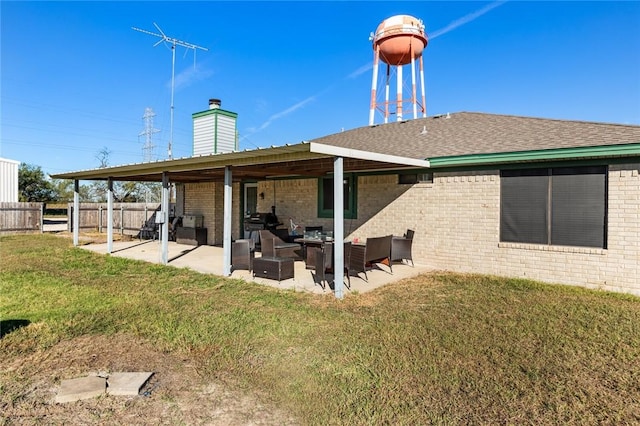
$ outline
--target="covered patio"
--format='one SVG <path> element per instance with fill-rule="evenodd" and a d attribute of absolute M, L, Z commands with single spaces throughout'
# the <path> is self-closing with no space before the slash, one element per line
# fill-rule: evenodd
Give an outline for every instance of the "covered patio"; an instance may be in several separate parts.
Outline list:
<path fill-rule="evenodd" d="M 196 246 L 167 242 L 168 258 L 167 265 L 182 268 L 187 268 L 205 274 L 223 275 L 223 265 L 224 251 L 222 247 L 204 245 Z M 335 288 L 333 284 L 322 287 L 315 278 L 315 271 L 311 269 L 306 269 L 304 261 L 295 261 L 294 266 L 294 278 L 287 279 L 280 281 L 256 277 L 248 270 L 232 270 L 229 277 L 285 290 L 300 291 L 315 294 L 331 294 Z M 413 266 L 403 263 L 395 262 L 393 266 L 393 273 L 389 273 L 389 268 L 384 265 L 374 266 L 367 272 L 368 280 L 363 279 L 363 274 L 350 277 L 351 287 L 346 287 L 347 280 L 344 276 L 345 293 L 364 293 L 394 282 L 407 278 L 413 277 L 432 269 L 427 266 L 417 264 Z M 157 240 L 114 241 L 109 255 L 155 263 L 163 263 L 160 257 L 162 242 Z M 108 243 L 93 243 L 79 246 L 81 248 L 102 254 L 108 254 Z"/>
<path fill-rule="evenodd" d="M 314 177 L 333 176 L 333 231 L 336 242 L 345 238 L 343 181 L 345 173 L 360 173 L 421 168 L 429 168 L 429 160 L 395 156 L 311 142 L 303 142 L 299 144 L 268 148 L 127 165 L 59 174 L 52 177 L 75 180 L 73 223 L 79 223 L 79 180 L 104 180 L 108 181 L 107 242 L 104 253 L 114 254 L 118 252 L 113 240 L 113 181 L 123 181 L 162 182 L 162 200 L 157 222 L 161 224 L 161 241 L 157 245 L 155 253 L 159 263 L 179 262 L 169 251 L 169 222 L 170 184 L 175 183 L 224 182 L 224 194 L 222 202 L 223 219 L 222 223 L 223 233 L 221 255 L 213 256 L 216 247 L 212 247 L 207 262 L 223 276 L 232 276 L 231 263 L 232 221 L 232 186 L 233 182 L 285 179 L 300 177 Z M 335 284 L 334 293 L 337 298 L 342 298 L 345 290 L 343 269 L 339 268 L 335 272 Z M 344 264 L 343 244 L 336 244 L 333 255 L 335 265 Z M 74 245 L 78 246 L 78 229 L 74 226 L 73 233 Z M 202 252 L 210 250 L 204 247 L 193 250 Z"/>

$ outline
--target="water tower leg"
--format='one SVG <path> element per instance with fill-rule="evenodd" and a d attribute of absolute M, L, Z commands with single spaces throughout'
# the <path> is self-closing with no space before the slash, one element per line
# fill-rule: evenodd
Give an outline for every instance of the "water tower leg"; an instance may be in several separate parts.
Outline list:
<path fill-rule="evenodd" d="M 403 100 L 402 95 L 402 64 L 397 67 L 397 88 L 396 111 L 397 121 L 402 121 L 403 117 L 403 108 L 402 104 Z"/>
<path fill-rule="evenodd" d="M 391 65 L 387 64 L 386 75 L 385 97 L 385 109 L 384 124 L 388 123 L 389 115 L 389 97 L 390 75 L 390 66 Z"/>
<path fill-rule="evenodd" d="M 422 96 L 422 115 L 425 119 L 427 117 L 426 104 L 425 89 L 424 78 L 423 59 L 421 55 L 419 59 L 420 73 L 421 94 Z"/>
<path fill-rule="evenodd" d="M 411 67 L 412 89 L 412 94 L 411 101 L 413 109 L 413 119 L 417 119 L 417 102 L 416 83 L 415 60 L 413 53 L 413 49 L 411 48 Z"/>
<path fill-rule="evenodd" d="M 378 47 L 376 45 L 376 49 L 374 52 L 374 58 L 373 73 L 371 93 L 371 98 L 369 118 L 369 125 L 374 125 L 374 117 L 376 105 L 376 95 L 378 75 L 379 53 Z"/>

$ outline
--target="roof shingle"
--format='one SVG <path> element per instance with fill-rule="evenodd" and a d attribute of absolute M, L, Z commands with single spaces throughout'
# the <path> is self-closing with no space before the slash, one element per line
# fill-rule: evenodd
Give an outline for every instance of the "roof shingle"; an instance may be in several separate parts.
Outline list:
<path fill-rule="evenodd" d="M 312 142 L 411 158 L 427 159 L 445 156 L 498 153 L 563 148 L 569 148 L 640 143 L 640 126 L 605 123 L 538 118 L 469 112 L 459 112 L 450 114 L 363 127 L 314 139 Z"/>

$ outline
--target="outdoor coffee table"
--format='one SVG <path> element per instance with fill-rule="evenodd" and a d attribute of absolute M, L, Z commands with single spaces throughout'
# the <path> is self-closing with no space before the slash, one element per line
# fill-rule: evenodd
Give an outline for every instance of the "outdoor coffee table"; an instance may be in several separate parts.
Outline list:
<path fill-rule="evenodd" d="M 254 259 L 253 264 L 253 271 L 254 277 L 260 277 L 280 281 L 294 277 L 294 259 L 290 258 L 274 257 L 259 257 Z"/>

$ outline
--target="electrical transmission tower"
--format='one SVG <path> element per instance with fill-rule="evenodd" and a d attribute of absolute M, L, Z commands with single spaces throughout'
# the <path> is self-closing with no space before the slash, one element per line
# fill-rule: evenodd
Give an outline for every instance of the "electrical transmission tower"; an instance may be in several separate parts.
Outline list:
<path fill-rule="evenodd" d="M 145 136 L 145 141 L 142 149 L 143 151 L 143 161 L 148 162 L 152 161 L 156 159 L 154 152 L 155 146 L 153 142 L 153 134 L 157 133 L 160 131 L 154 128 L 153 123 L 153 118 L 156 115 L 150 107 L 147 107 L 143 116 L 145 127 L 143 131 L 138 136 Z"/>
<path fill-rule="evenodd" d="M 170 45 L 172 52 L 172 67 L 171 90 L 170 122 L 170 135 L 168 147 L 168 158 L 172 159 L 173 130 L 174 112 L 174 96 L 175 74 L 175 57 L 176 45 L 181 46 L 194 51 L 194 65 L 195 63 L 195 53 L 197 49 L 208 51 L 208 48 L 203 47 L 180 40 L 165 35 L 158 25 L 154 22 L 153 24 L 160 33 L 160 34 L 155 33 L 134 27 L 132 29 L 143 33 L 155 36 L 161 39 L 153 45 L 157 47 L 160 43 L 164 42 Z"/>

